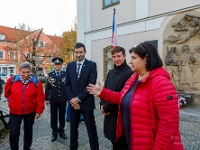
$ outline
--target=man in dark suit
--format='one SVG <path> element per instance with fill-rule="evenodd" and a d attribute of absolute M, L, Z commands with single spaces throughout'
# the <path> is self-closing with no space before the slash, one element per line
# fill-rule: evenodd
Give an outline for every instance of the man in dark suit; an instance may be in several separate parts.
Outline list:
<path fill-rule="evenodd" d="M 105 87 L 108 89 L 118 92 L 120 92 L 124 86 L 127 80 L 133 73 L 130 67 L 126 62 L 126 58 L 125 49 L 119 46 L 117 46 L 111 50 L 112 60 L 114 65 L 114 69 L 110 70 L 107 75 L 105 82 Z M 109 139 L 112 142 L 113 146 L 113 150 L 128 150 L 128 147 L 125 135 L 116 141 L 116 129 L 118 113 L 118 106 L 120 105 L 117 105 L 107 102 L 102 99 L 101 100 L 100 107 L 102 112 L 105 116 L 104 123 L 104 133 L 105 137 Z"/>
<path fill-rule="evenodd" d="M 51 125 L 52 131 L 52 136 L 51 140 L 52 142 L 56 140 L 57 139 L 57 135 L 59 132 L 60 137 L 64 139 L 68 139 L 67 138 L 64 132 L 65 122 L 65 118 L 66 106 L 67 96 L 65 90 L 64 84 L 65 80 L 65 71 L 61 71 L 62 67 L 63 60 L 61 58 L 55 57 L 57 58 L 53 58 L 52 61 L 54 64 L 54 68 L 55 70 L 49 73 L 48 76 L 48 80 L 45 87 L 45 91 L 46 99 L 45 97 L 46 102 L 46 106 L 50 104 Z M 57 122 L 58 118 L 59 118 L 59 127 Z M 59 117 L 58 116 L 58 110 L 59 112 Z"/>
<path fill-rule="evenodd" d="M 70 150 L 77 150 L 78 148 L 78 130 L 80 114 L 82 114 L 86 125 L 89 138 L 90 146 L 91 150 L 99 150 L 99 146 L 96 128 L 94 117 L 94 111 L 95 107 L 94 96 L 89 94 L 86 89 L 86 88 L 89 83 L 96 84 L 97 72 L 96 67 L 96 63 L 90 61 L 85 58 L 86 50 L 85 45 L 81 43 L 76 43 L 74 47 L 74 52 L 76 59 L 76 61 L 68 64 L 66 71 L 66 78 L 65 85 L 66 91 L 70 105 Z"/>

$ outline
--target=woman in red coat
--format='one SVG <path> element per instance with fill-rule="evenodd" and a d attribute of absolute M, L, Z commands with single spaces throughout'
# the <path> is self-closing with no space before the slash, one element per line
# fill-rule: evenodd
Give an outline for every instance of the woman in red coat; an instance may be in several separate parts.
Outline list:
<path fill-rule="evenodd" d="M 125 134 L 128 144 L 130 150 L 183 150 L 179 129 L 179 120 L 178 97 L 174 85 L 170 82 L 170 78 L 169 74 L 166 70 L 162 68 L 162 63 L 161 59 L 158 54 L 156 49 L 151 43 L 145 42 L 136 45 L 129 50 L 131 57 L 130 64 L 132 69 L 135 73 L 129 78 L 121 92 L 115 92 L 102 87 L 100 83 L 98 87 L 94 85 L 90 84 L 87 88 L 90 94 L 94 94 L 107 101 L 119 105 L 116 134 L 117 139 Z"/>
<path fill-rule="evenodd" d="M 7 82 L 4 88 L 5 93 L 5 97 L 8 98 L 8 103 L 10 110 L 10 118 L 9 123 L 10 129 L 10 133 L 9 137 L 11 150 L 18 150 L 19 148 L 18 141 L 19 143 L 20 128 L 22 120 L 24 121 L 24 150 L 30 150 L 30 149 L 32 142 L 32 132 L 34 120 L 39 118 L 44 109 L 44 100 L 45 96 L 43 90 L 42 85 L 32 73 L 31 75 L 31 67 L 30 63 L 26 62 L 24 62 L 20 64 L 19 71 L 20 69 L 20 74 L 10 77 Z"/>

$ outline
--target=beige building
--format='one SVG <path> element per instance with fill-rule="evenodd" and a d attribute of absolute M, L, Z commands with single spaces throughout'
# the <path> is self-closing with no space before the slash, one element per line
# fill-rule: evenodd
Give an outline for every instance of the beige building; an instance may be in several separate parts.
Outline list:
<path fill-rule="evenodd" d="M 194 48 L 193 38 L 197 38 L 195 42 L 200 44 L 200 32 L 198 28 L 200 25 L 200 0 L 166 0 L 168 1 L 160 0 L 98 0 L 100 1 L 92 0 L 77 0 L 77 14 L 78 36 L 78 41 L 82 42 L 86 45 L 87 51 L 86 58 L 93 60 L 97 63 L 98 71 L 98 80 L 103 84 L 105 77 L 107 71 L 112 68 L 110 51 L 112 28 L 112 21 L 113 9 L 116 8 L 116 16 L 118 40 L 118 45 L 123 47 L 126 49 L 127 57 L 127 63 L 130 60 L 128 50 L 136 44 L 145 41 L 151 41 L 157 48 L 159 53 L 163 60 L 165 68 L 168 64 L 164 63 L 169 50 L 173 46 L 177 48 L 178 57 L 182 58 L 181 53 L 182 53 L 181 48 L 184 45 L 189 45 Z M 195 17 L 197 21 L 194 28 L 190 29 L 184 29 L 191 25 L 190 21 Z M 191 90 L 195 90 L 195 86 L 185 85 L 179 89 Z M 188 83 L 179 81 L 182 79 L 174 79 L 181 83 Z M 191 29 L 191 33 L 187 32 Z M 183 40 L 178 38 L 185 38 Z"/>

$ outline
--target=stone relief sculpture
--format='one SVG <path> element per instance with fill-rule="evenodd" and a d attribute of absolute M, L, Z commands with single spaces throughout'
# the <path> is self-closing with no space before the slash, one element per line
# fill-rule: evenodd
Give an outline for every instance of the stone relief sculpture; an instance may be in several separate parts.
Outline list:
<path fill-rule="evenodd" d="M 195 52 L 192 53 L 192 57 L 193 57 L 195 61 L 193 66 L 192 69 L 193 81 L 196 83 L 200 83 L 200 45 L 195 47 Z"/>
<path fill-rule="evenodd" d="M 168 71 L 170 75 L 171 80 L 174 84 L 176 86 L 178 93 L 200 94 L 200 12 L 195 11 L 191 11 L 187 14 L 181 13 L 172 18 L 170 22 L 166 25 L 163 36 L 163 58 L 164 66 Z"/>
<path fill-rule="evenodd" d="M 179 32 L 175 35 L 169 35 L 167 39 L 163 42 L 174 43 L 183 43 L 189 40 L 191 37 L 196 36 L 199 38 L 200 38 L 200 32 L 199 34 L 200 28 L 200 17 L 193 16 L 189 15 L 185 15 L 185 17 L 179 21 L 180 22 L 174 24 L 174 23 L 170 25 L 174 28 L 175 33 L 176 32 Z"/>
<path fill-rule="evenodd" d="M 172 82 L 174 82 L 176 87 L 180 90 L 182 91 L 183 89 L 180 85 L 180 77 L 179 70 L 180 62 L 180 58 L 178 54 L 176 54 L 176 52 L 177 48 L 175 47 L 171 47 L 169 51 L 167 53 L 165 62 L 167 66 L 166 68 L 168 71 L 170 75 Z M 168 47 L 167 48 L 168 50 Z"/>
<path fill-rule="evenodd" d="M 183 52 L 180 56 L 180 69 L 179 69 L 181 73 L 180 78 L 181 76 L 181 85 L 186 84 L 188 84 L 191 90 L 192 89 L 196 89 L 193 84 L 194 84 L 192 73 L 191 64 L 195 62 L 195 60 L 192 56 L 190 52 L 190 50 L 189 45 L 183 45 L 182 48 L 182 52 Z"/>

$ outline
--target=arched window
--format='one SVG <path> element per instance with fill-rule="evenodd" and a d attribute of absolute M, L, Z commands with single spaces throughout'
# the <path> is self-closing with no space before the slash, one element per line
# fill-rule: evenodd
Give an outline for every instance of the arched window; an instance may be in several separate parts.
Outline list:
<path fill-rule="evenodd" d="M 106 78 L 107 74 L 111 68 L 112 70 L 114 66 L 113 64 L 111 52 L 111 46 L 107 46 L 109 47 L 104 48 L 104 81 Z"/>

